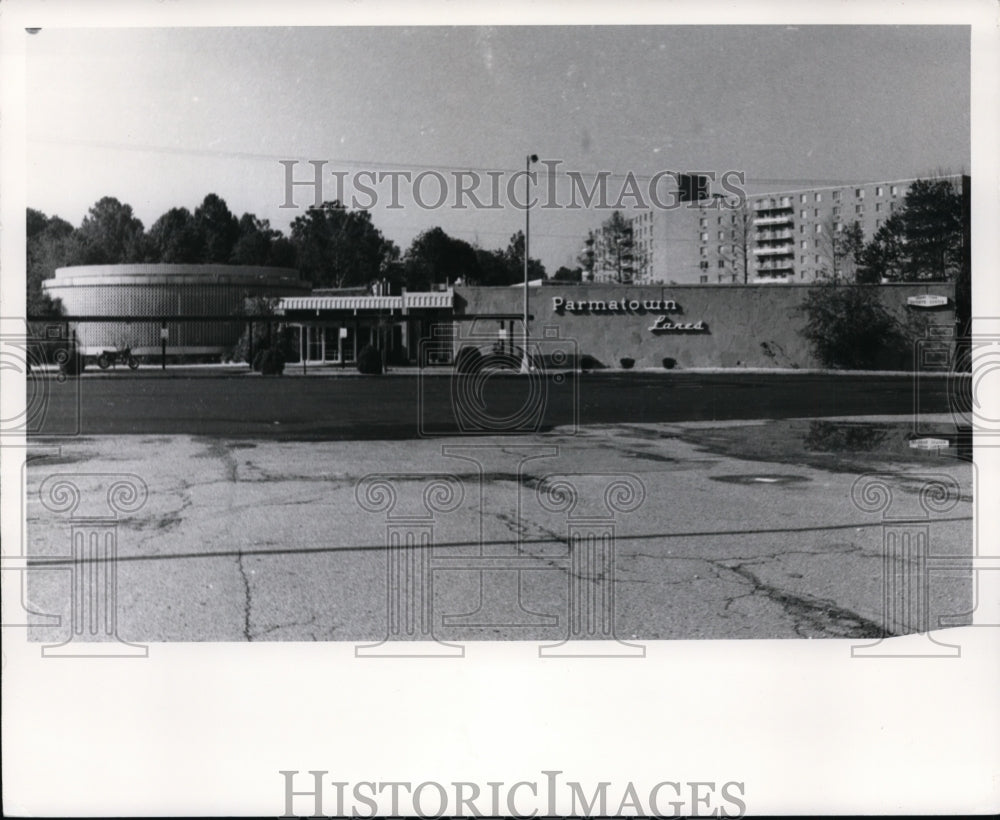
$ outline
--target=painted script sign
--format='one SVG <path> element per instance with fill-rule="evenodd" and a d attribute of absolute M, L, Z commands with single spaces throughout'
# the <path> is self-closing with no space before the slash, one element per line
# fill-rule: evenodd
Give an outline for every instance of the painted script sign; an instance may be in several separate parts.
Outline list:
<path fill-rule="evenodd" d="M 674 322 L 668 314 L 680 312 L 680 307 L 676 301 L 669 299 L 641 299 L 631 298 L 609 299 L 577 299 L 569 300 L 559 296 L 551 298 L 553 312 L 562 315 L 569 313 L 576 315 L 605 314 L 631 314 L 651 312 L 660 314 L 648 330 L 655 333 L 668 332 L 708 332 L 708 327 L 702 319 L 696 322 Z"/>
<path fill-rule="evenodd" d="M 660 332 L 678 331 L 697 332 L 706 332 L 708 329 L 703 320 L 685 323 L 679 322 L 672 322 L 671 317 L 664 315 L 658 316 L 654 324 L 647 329 L 655 333 Z"/>

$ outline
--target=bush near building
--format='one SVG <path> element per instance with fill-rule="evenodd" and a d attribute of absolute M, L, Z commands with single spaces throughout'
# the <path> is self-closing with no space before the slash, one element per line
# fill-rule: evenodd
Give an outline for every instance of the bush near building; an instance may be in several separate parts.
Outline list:
<path fill-rule="evenodd" d="M 381 374 L 383 370 L 381 352 L 370 344 L 363 347 L 359 352 L 357 358 L 357 369 L 361 374 L 376 375 Z"/>
<path fill-rule="evenodd" d="M 807 320 L 802 333 L 811 345 L 813 354 L 823 366 L 841 369 L 911 369 L 913 360 L 913 343 L 923 335 L 919 320 L 902 321 L 886 307 L 877 286 L 827 284 L 810 289 L 803 305 Z"/>

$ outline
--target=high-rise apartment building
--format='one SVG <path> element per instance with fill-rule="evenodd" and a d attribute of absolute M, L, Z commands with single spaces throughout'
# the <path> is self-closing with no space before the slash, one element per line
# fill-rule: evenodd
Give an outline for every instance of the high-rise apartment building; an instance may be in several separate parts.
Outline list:
<path fill-rule="evenodd" d="M 672 209 L 648 209 L 629 215 L 633 244 L 630 282 L 637 284 L 707 284 L 808 282 L 831 277 L 852 275 L 850 258 L 842 258 L 843 231 L 857 221 L 867 242 L 891 215 L 902 209 L 908 188 L 914 179 L 822 187 L 749 195 L 741 207 L 718 195 L 683 203 Z M 618 281 L 618 269 L 599 258 L 595 267 L 595 281 Z M 961 194 L 968 177 L 957 175 L 946 177 Z"/>

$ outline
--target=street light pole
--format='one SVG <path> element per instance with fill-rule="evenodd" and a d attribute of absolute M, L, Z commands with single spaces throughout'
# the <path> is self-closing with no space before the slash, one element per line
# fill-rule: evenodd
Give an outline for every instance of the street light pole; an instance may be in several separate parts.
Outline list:
<path fill-rule="evenodd" d="M 539 160 L 536 154 L 526 156 L 525 194 L 524 270 L 523 317 L 524 330 L 521 372 L 527 374 L 530 370 L 530 364 L 528 347 L 529 295 L 529 248 L 530 226 L 530 164 Z"/>

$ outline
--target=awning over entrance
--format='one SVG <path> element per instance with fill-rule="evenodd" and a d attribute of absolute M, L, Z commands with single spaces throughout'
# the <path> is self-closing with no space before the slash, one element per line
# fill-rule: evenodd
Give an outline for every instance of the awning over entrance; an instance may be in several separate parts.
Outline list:
<path fill-rule="evenodd" d="M 406 292 L 396 296 L 367 294 L 327 293 L 282 298 L 274 311 L 293 335 L 292 342 L 297 348 L 302 361 L 314 363 L 354 362 L 361 348 L 370 343 L 382 352 L 387 363 L 405 364 L 416 361 L 421 339 L 441 336 L 431 328 L 443 323 L 447 324 L 450 337 L 454 296 L 453 289 L 443 291 L 421 292 Z"/>
<path fill-rule="evenodd" d="M 423 292 L 409 292 L 403 291 L 402 295 L 395 296 L 369 295 L 317 295 L 281 298 L 276 310 L 279 315 L 297 311 L 346 312 L 353 313 L 361 311 L 398 311 L 405 314 L 414 309 L 449 309 L 453 308 L 454 294 L 453 290 L 449 289 L 445 291 Z"/>

